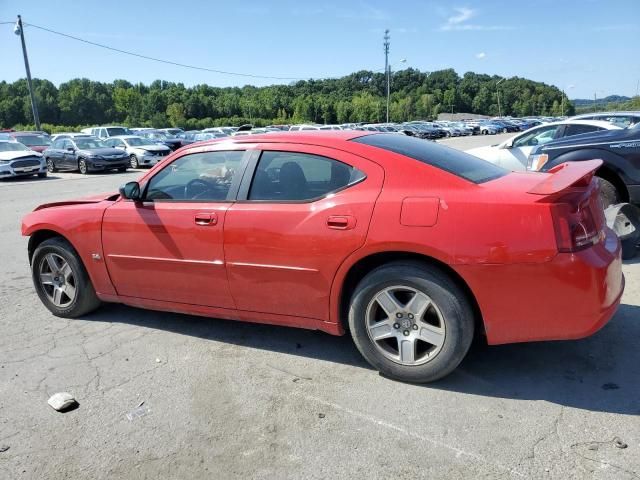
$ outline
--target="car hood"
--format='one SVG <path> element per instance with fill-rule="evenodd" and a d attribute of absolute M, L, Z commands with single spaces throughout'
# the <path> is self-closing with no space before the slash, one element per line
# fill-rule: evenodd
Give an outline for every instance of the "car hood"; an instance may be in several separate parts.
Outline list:
<path fill-rule="evenodd" d="M 33 151 L 4 151 L 0 153 L 0 161 L 11 161 L 19 158 L 28 157 L 37 157 L 38 159 L 42 157 L 40 153 Z"/>
<path fill-rule="evenodd" d="M 499 150 L 498 146 L 485 146 L 483 147 L 479 147 L 467 150 L 464 152 L 486 160 L 494 160 Z"/>
<path fill-rule="evenodd" d="M 162 151 L 166 151 L 170 149 L 164 145 L 146 145 L 144 146 L 136 146 L 131 148 L 138 149 L 153 152 Z"/>
<path fill-rule="evenodd" d="M 99 148 L 95 149 L 82 149 L 77 151 L 87 155 L 101 155 L 99 156 L 108 155 L 114 155 L 125 156 L 126 154 L 122 150 L 114 148 Z"/>
<path fill-rule="evenodd" d="M 68 200 L 64 201 L 42 204 L 36 207 L 33 211 L 36 211 L 48 208 L 84 204 L 90 204 L 99 203 L 103 201 L 114 201 L 119 197 L 119 193 L 105 193 L 102 194 L 84 197 L 77 199 Z"/>

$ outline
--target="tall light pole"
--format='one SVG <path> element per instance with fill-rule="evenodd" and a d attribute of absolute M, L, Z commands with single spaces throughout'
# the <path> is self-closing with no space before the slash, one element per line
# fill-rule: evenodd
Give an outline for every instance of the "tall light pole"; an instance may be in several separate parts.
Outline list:
<path fill-rule="evenodd" d="M 496 90 L 498 105 L 499 113 L 499 117 L 502 117 L 500 99 L 499 93 L 499 89 L 498 85 L 503 81 L 504 81 L 504 77 L 496 82 Z"/>
<path fill-rule="evenodd" d="M 22 22 L 21 15 L 18 15 L 16 24 L 14 28 L 14 33 L 20 36 L 21 40 L 27 80 L 31 103 L 35 126 L 36 131 L 41 129 L 36 99 L 33 88 L 25 41 Z"/>
<path fill-rule="evenodd" d="M 388 60 L 389 51 L 390 43 L 389 29 L 385 29 L 384 42 L 385 62 L 386 84 L 386 121 L 388 124 L 389 120 L 390 94 L 390 68 Z"/>

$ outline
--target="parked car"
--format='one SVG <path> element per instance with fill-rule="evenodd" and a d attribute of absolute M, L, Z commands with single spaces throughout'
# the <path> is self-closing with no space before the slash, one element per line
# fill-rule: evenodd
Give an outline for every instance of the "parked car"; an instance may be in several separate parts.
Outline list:
<path fill-rule="evenodd" d="M 74 138 L 58 138 L 43 154 L 47 165 L 47 169 L 51 173 L 61 170 L 79 171 L 80 173 L 85 174 L 95 171 L 117 170 L 122 172 L 126 171 L 129 164 L 129 156 L 121 150 L 109 147 L 96 137 L 76 137 Z"/>
<path fill-rule="evenodd" d="M 583 114 L 572 117 L 570 119 L 587 119 L 607 121 L 623 128 L 635 125 L 635 124 L 640 123 L 640 112 L 636 111 L 616 111 L 614 112 L 602 112 Z"/>
<path fill-rule="evenodd" d="M 148 139 L 138 136 L 120 136 L 118 137 L 112 137 L 104 141 L 106 146 L 125 151 L 129 157 L 131 168 L 138 168 L 142 166 L 150 167 L 162 160 L 171 153 L 171 149 L 167 146 L 158 144 Z"/>
<path fill-rule="evenodd" d="M 394 133 L 338 132 L 273 133 L 231 138 L 181 149 L 161 164 L 113 194 L 40 206 L 23 219 L 22 234 L 29 236 L 28 253 L 37 295 L 53 314 L 73 319 L 97 308 L 101 301 L 118 302 L 145 308 L 322 330 L 339 336 L 348 330 L 359 350 L 372 366 L 390 377 L 411 382 L 430 382 L 451 373 L 466 355 L 476 330 L 485 334 L 490 344 L 585 337 L 600 329 L 614 315 L 624 289 L 619 239 L 606 225 L 593 174 L 601 162 L 573 162 L 554 173 L 513 173 L 467 154 L 434 143 Z"/>
<path fill-rule="evenodd" d="M 619 129 L 620 128 L 608 122 L 583 120 L 575 120 L 545 124 L 528 130 L 512 137 L 499 144 L 466 150 L 466 152 L 495 164 L 514 171 L 523 171 L 527 169 L 528 157 L 535 146 L 544 144 L 557 139 L 590 132 Z"/>
<path fill-rule="evenodd" d="M 81 132 L 102 139 L 104 139 L 115 136 L 130 135 L 134 134 L 127 127 L 121 126 L 103 126 L 101 127 L 94 127 L 82 129 Z"/>
<path fill-rule="evenodd" d="M 0 179 L 37 175 L 38 177 L 43 178 L 47 176 L 46 164 L 43 159 L 42 154 L 31 149 L 19 142 L 12 140 L 0 139 Z"/>
<path fill-rule="evenodd" d="M 55 134 L 51 136 L 51 142 L 53 142 L 59 138 L 67 138 L 86 137 L 91 137 L 93 136 L 85 133 L 68 132 L 64 132 L 64 133 Z"/>
<path fill-rule="evenodd" d="M 162 144 L 168 147 L 173 151 L 177 150 L 178 148 L 182 147 L 183 143 L 182 139 L 176 137 L 172 137 L 163 132 L 156 130 L 147 130 L 137 133 L 140 137 L 148 139 L 157 143 Z"/>
<path fill-rule="evenodd" d="M 26 146 L 30 149 L 37 152 L 42 152 L 51 145 L 51 141 L 48 135 L 44 135 L 40 133 L 22 132 L 14 132 L 9 135 L 16 141 L 21 143 Z"/>
<path fill-rule="evenodd" d="M 531 152 L 528 162 L 528 169 L 535 171 L 548 171 L 565 162 L 580 162 L 592 159 L 602 159 L 603 164 L 596 173 L 600 180 L 603 201 L 606 206 L 623 202 L 629 202 L 640 206 L 640 122 L 632 127 L 579 135 L 573 137 L 557 140 L 537 147 Z"/>

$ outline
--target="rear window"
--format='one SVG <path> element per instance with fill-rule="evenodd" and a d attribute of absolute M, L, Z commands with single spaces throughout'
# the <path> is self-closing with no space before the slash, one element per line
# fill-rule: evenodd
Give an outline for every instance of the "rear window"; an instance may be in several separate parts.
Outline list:
<path fill-rule="evenodd" d="M 506 175 L 507 170 L 476 157 L 466 153 L 428 141 L 405 135 L 391 134 L 375 134 L 356 138 L 351 141 L 379 148 L 409 157 L 424 163 L 441 169 L 475 183 L 483 183 Z"/>

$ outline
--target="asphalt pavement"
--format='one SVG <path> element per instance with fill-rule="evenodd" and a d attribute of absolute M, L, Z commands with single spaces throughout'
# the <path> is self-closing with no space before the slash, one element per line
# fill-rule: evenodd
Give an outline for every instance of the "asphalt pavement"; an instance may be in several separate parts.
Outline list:
<path fill-rule="evenodd" d="M 624 264 L 627 285 L 621 308 L 607 326 L 592 337 L 577 341 L 536 343 L 489 347 L 477 342 L 458 370 L 442 381 L 425 386 L 403 384 L 382 377 L 365 363 L 348 337 L 335 337 L 317 332 L 148 311 L 111 304 L 79 320 L 54 318 L 42 305 L 33 290 L 26 253 L 27 240 L 20 236 L 20 218 L 41 203 L 112 191 L 139 172 L 94 175 L 56 174 L 45 179 L 0 182 L 0 415 L 0 479 L 108 479 L 290 478 L 333 479 L 502 478 L 631 479 L 640 477 L 640 259 Z M 57 413 L 46 403 L 50 395 L 63 391 L 72 393 L 81 405 L 68 413 Z M 444 140 L 445 144 L 464 149 L 498 142 L 508 135 Z"/>

